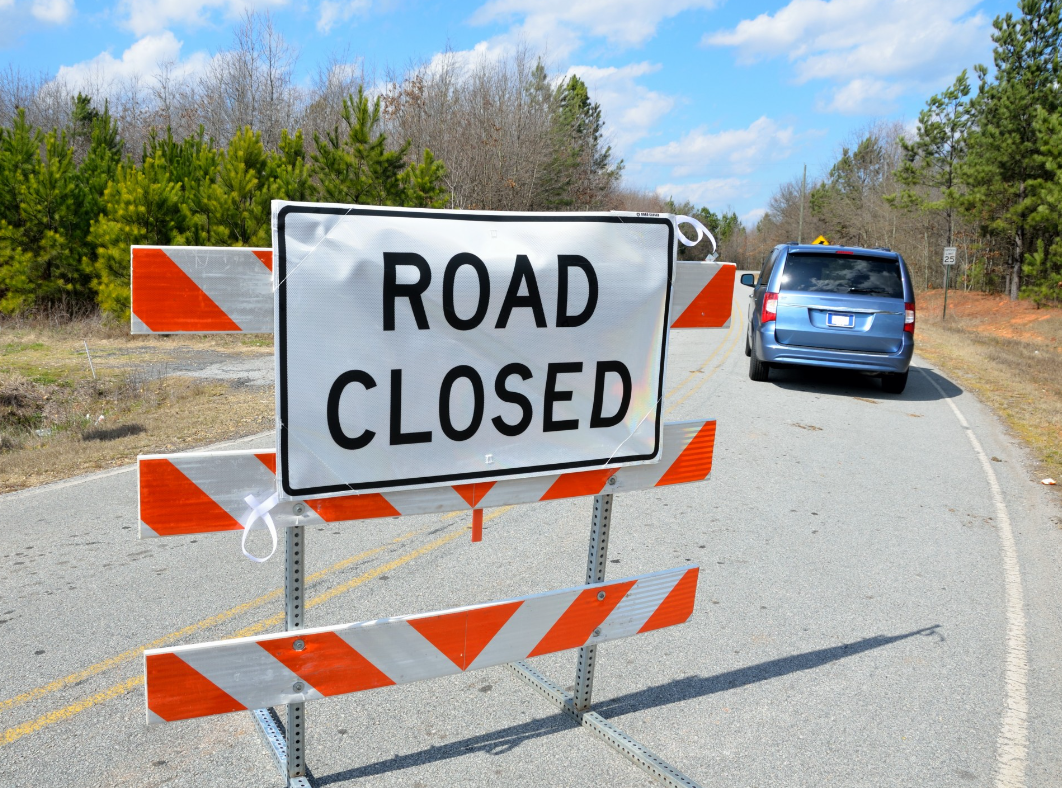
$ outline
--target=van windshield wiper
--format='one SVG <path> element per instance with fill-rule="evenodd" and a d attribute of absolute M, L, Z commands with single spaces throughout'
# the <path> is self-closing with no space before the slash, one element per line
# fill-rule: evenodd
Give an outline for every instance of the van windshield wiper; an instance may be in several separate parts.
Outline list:
<path fill-rule="evenodd" d="M 889 291 L 883 289 L 877 288 L 850 288 L 847 293 L 875 294 L 888 294 Z"/>

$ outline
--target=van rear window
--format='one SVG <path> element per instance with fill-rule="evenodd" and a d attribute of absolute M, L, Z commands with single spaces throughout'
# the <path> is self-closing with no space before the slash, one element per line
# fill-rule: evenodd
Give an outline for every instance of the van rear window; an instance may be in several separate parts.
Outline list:
<path fill-rule="evenodd" d="M 794 253 L 786 258 L 780 282 L 780 290 L 788 291 L 838 293 L 897 298 L 903 299 L 903 289 L 899 260 L 851 255 Z"/>

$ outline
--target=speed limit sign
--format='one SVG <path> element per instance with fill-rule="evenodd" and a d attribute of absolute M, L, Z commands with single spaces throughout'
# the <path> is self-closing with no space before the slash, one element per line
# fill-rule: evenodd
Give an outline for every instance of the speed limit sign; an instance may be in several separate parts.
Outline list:
<path fill-rule="evenodd" d="M 943 254 L 943 265 L 948 266 L 954 265 L 956 262 L 956 254 L 957 250 L 956 247 L 945 247 Z"/>

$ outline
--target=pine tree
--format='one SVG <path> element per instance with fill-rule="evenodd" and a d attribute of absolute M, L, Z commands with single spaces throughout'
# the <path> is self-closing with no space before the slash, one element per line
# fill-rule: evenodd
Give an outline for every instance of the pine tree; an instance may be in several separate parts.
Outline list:
<path fill-rule="evenodd" d="M 267 174 L 268 159 L 259 134 L 246 127 L 233 137 L 221 161 L 216 184 L 212 184 L 210 201 L 214 207 L 219 222 L 225 229 L 228 243 L 237 246 L 269 246 L 271 242 L 270 217 L 270 192 Z"/>
<path fill-rule="evenodd" d="M 573 207 L 579 211 L 605 207 L 606 199 L 619 179 L 623 168 L 623 161 L 613 162 L 611 147 L 604 144 L 604 124 L 600 105 L 590 100 L 588 86 L 576 75 L 572 75 L 559 92 L 557 116 L 555 122 L 556 151 L 551 168 L 554 190 L 558 195 L 558 207 Z"/>
<path fill-rule="evenodd" d="M 1039 245 L 1029 219 L 1036 201 L 1030 202 L 1029 184 L 1049 176 L 1038 154 L 1043 148 L 1040 137 L 1042 126 L 1034 122 L 1040 109 L 1052 116 L 1061 109 L 1059 49 L 1062 36 L 1062 0 L 1020 0 L 1018 18 L 1009 13 L 994 20 L 994 77 L 981 64 L 975 68 L 980 88 L 973 102 L 974 131 L 970 134 L 968 152 L 959 174 L 969 188 L 961 203 L 968 214 L 980 223 L 985 233 L 1007 239 L 1011 249 L 1008 281 L 1010 298 L 1017 299 L 1021 289 L 1022 267 L 1031 248 Z"/>
<path fill-rule="evenodd" d="M 952 246 L 958 193 L 957 171 L 966 154 L 967 136 L 972 121 L 968 99 L 970 86 L 965 69 L 949 88 L 931 97 L 920 114 L 915 138 L 911 141 L 901 138 L 900 143 L 904 153 L 904 161 L 896 175 L 905 188 L 891 197 L 894 204 L 900 207 L 917 209 L 921 211 L 943 211 L 947 224 L 946 246 Z"/>
<path fill-rule="evenodd" d="M 129 160 L 120 166 L 115 179 L 106 189 L 102 214 L 92 225 L 90 241 L 96 248 L 96 255 L 93 285 L 98 294 L 98 302 L 103 309 L 123 319 L 129 319 L 129 276 L 130 245 L 169 245 L 182 243 L 185 217 L 181 212 L 182 186 L 171 178 L 171 167 L 162 148 L 158 148 L 138 168 Z"/>
<path fill-rule="evenodd" d="M 77 216 L 74 243 L 78 246 L 82 259 L 82 268 L 90 279 L 93 268 L 94 251 L 88 241 L 92 222 L 98 218 L 103 208 L 103 201 L 106 188 L 116 175 L 122 158 L 124 145 L 120 137 L 117 124 L 111 116 L 106 102 L 102 111 L 91 110 L 91 122 L 88 132 L 87 147 L 77 171 L 75 194 L 75 205 Z M 77 156 L 77 144 L 75 140 L 74 150 L 75 160 Z"/>
<path fill-rule="evenodd" d="M 357 97 L 351 96 L 344 100 L 341 116 L 344 128 L 337 126 L 322 139 L 319 134 L 314 135 L 316 151 L 311 157 L 311 170 L 317 182 L 320 200 L 331 202 L 393 206 L 421 206 L 438 205 L 445 195 L 441 183 L 443 169 L 427 150 L 420 164 L 408 166 L 405 159 L 411 145 L 409 141 L 395 150 L 388 150 L 386 136 L 379 131 L 381 99 L 377 98 L 371 103 L 360 86 Z"/>
<path fill-rule="evenodd" d="M 1040 234 L 1035 249 L 1026 255 L 1023 272 L 1026 282 L 1022 292 L 1033 299 L 1038 306 L 1046 302 L 1062 303 L 1062 117 L 1041 110 L 1035 119 L 1036 131 L 1041 144 L 1036 161 L 1045 170 L 1045 177 L 1029 181 L 1029 197 L 1027 202 L 1031 209 L 1028 215 L 1028 225 Z"/>
<path fill-rule="evenodd" d="M 298 201 L 310 201 L 315 198 L 316 192 L 306 160 L 303 133 L 300 129 L 293 135 L 283 129 L 277 150 L 271 155 L 268 163 L 267 174 L 268 181 L 271 185 L 271 199 Z"/>
<path fill-rule="evenodd" d="M 13 190 L 17 201 L 17 216 L 14 223 L 4 222 L 0 228 L 0 284 L 3 294 L 0 300 L 0 310 L 9 313 L 23 311 L 35 306 L 81 300 L 88 296 L 88 275 L 82 266 L 78 241 L 84 236 L 78 233 L 77 186 L 73 154 L 66 131 L 53 130 L 43 137 L 43 153 L 34 150 L 30 168 L 15 185 Z"/>

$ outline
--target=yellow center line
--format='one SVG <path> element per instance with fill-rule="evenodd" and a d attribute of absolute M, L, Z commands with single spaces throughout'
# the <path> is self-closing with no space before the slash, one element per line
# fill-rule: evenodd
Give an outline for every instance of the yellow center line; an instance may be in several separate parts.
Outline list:
<path fill-rule="evenodd" d="M 4 733 L 3 745 L 8 745 L 27 735 L 57 723 L 67 720 L 77 714 L 101 703 L 124 694 L 143 683 L 143 675 L 137 675 L 121 683 L 94 694 L 76 703 L 61 709 L 49 712 L 29 722 L 6 729 Z"/>
<path fill-rule="evenodd" d="M 731 333 L 735 326 L 732 310 L 732 315 L 730 325 L 719 343 L 699 367 L 695 370 L 690 372 L 688 376 L 680 383 L 673 387 L 664 397 L 669 398 L 684 386 L 697 374 L 703 371 L 705 367 L 709 364 L 714 357 L 722 348 L 729 338 Z M 737 309 L 739 320 L 741 319 L 741 312 Z"/>
<path fill-rule="evenodd" d="M 148 643 L 123 652 L 69 675 L 0 702 L 0 713 L 37 699 L 119 666 L 142 655 L 145 650 L 166 646 L 194 633 L 212 628 L 283 596 L 283 588 L 277 588 L 249 601 L 160 637 Z M 434 526 L 430 526 L 418 531 L 407 533 L 386 544 L 367 550 L 308 576 L 307 583 L 313 583 L 356 562 L 372 556 L 386 549 L 389 545 L 402 542 L 421 534 Z"/>
<path fill-rule="evenodd" d="M 672 404 L 664 411 L 664 415 L 669 414 L 703 387 L 704 384 L 719 370 L 729 357 L 735 348 L 740 344 L 740 340 L 743 336 L 741 328 L 744 324 L 744 317 L 738 309 L 738 323 L 739 329 L 732 339 L 733 340 L 726 352 L 711 371 L 704 375 L 702 379 L 681 398 Z M 723 347 L 727 343 L 724 337 L 724 342 L 720 344 L 717 350 Z"/>
<path fill-rule="evenodd" d="M 106 701 L 127 693 L 143 683 L 143 675 L 138 675 L 60 709 L 48 712 L 34 720 L 6 729 L 2 746 L 10 744 L 27 735 L 69 719 L 79 713 Z M 355 578 L 307 600 L 306 609 L 310 609 L 351 590 L 380 575 L 455 540 L 470 530 L 471 526 L 467 525 L 388 563 L 370 570 Z M 277 614 L 243 629 L 228 637 L 239 637 L 255 634 L 283 622 L 285 614 Z M 385 549 L 385 545 L 339 562 L 331 567 L 308 576 L 307 580 L 319 579 L 364 557 L 370 556 Z M 175 640 L 178 633 L 173 633 L 137 649 L 132 649 L 120 655 L 126 661 L 142 654 L 144 650 Z M 233 609 L 246 610 L 255 603 L 282 596 L 280 589 Z M 503 506 L 485 515 L 484 523 L 510 511 L 513 506 Z M 181 633 L 206 628 L 204 623 L 225 616 L 227 612 L 185 628 Z M 121 663 L 115 657 L 97 664 L 107 666 L 86 675 L 93 675 Z M 395 539 L 390 544 L 424 533 L 426 528 Z M 40 697 L 51 684 L 23 695 Z M 22 696 L 11 699 L 10 706 L 14 705 Z M 73 675 L 86 674 L 90 668 Z M 74 682 L 65 682 L 62 687 Z"/>

